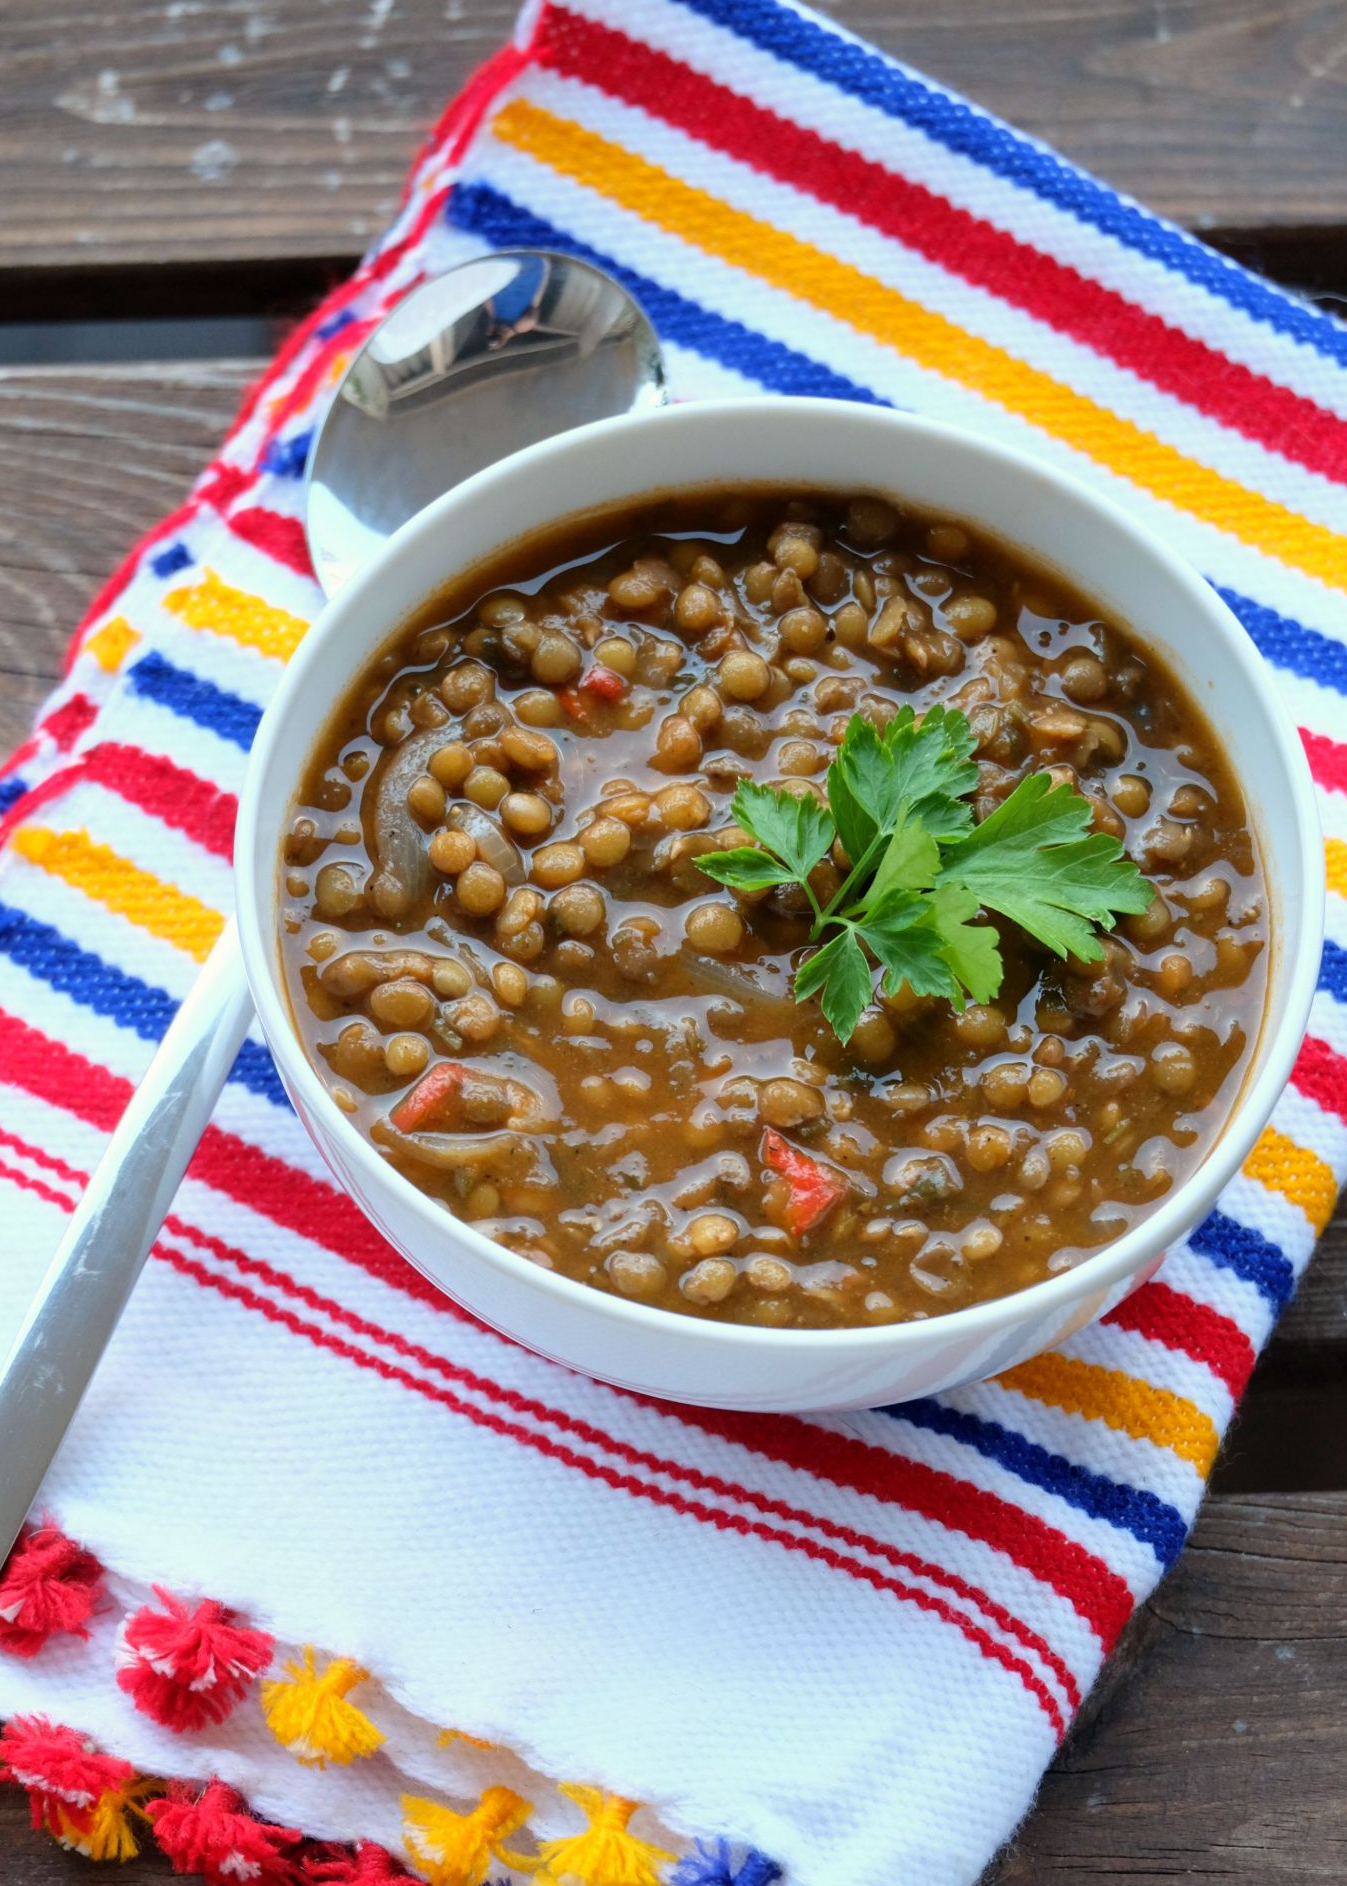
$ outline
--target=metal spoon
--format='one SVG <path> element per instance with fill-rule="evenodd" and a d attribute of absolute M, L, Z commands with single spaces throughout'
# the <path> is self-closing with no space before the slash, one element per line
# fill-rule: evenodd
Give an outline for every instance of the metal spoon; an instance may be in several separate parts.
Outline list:
<path fill-rule="evenodd" d="M 482 256 L 419 286 L 381 322 L 349 365 L 314 441 L 307 476 L 307 532 L 314 568 L 329 597 L 373 556 L 395 529 L 440 494 L 510 453 L 576 426 L 665 403 L 659 342 L 642 310 L 616 281 L 590 265 L 560 254 L 520 250 Z M 131 1293 L 252 1019 L 251 1000 L 231 919 L 166 1034 L 87 1186 L 0 1372 L 0 1562 L 13 1543 Z"/>

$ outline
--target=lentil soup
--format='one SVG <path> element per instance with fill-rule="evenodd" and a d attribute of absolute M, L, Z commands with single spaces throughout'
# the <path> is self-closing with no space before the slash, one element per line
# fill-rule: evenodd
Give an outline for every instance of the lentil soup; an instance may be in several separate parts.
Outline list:
<path fill-rule="evenodd" d="M 1198 707 L 1170 669 L 1056 577 L 965 526 L 868 497 L 720 491 L 655 500 L 536 535 L 449 586 L 368 666 L 311 756 L 284 844 L 281 933 L 286 982 L 300 1035 L 335 1104 L 411 1183 L 499 1242 L 582 1283 L 673 1311 L 775 1328 L 834 1328 L 919 1319 L 1007 1294 L 1073 1265 L 1132 1226 L 1202 1160 L 1232 1110 L 1261 1021 L 1267 977 L 1267 899 L 1239 785 Z M 1013 924 L 996 918 L 1005 974 L 995 1000 L 965 1006 L 881 986 L 844 1046 L 815 1003 L 792 993 L 812 914 L 803 886 L 734 893 L 704 875 L 696 859 L 746 843 L 729 807 L 743 778 L 816 797 L 854 714 L 882 728 L 906 705 L 920 714 L 938 701 L 966 715 L 977 765 L 973 818 L 986 820 L 1028 774 L 1046 770 L 1086 795 L 1094 828 L 1120 839 L 1155 890 L 1150 905 L 1102 938 L 1103 960 L 1061 959 Z M 808 877 L 818 901 L 834 895 L 850 864 L 839 844 Z"/>

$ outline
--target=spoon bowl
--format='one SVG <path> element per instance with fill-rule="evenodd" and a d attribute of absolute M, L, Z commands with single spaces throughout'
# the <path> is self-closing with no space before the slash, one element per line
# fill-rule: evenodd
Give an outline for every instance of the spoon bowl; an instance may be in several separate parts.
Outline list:
<path fill-rule="evenodd" d="M 307 530 L 314 568 L 327 595 L 336 594 L 402 524 L 449 489 L 503 457 L 588 422 L 661 406 L 667 399 L 658 341 L 647 316 L 619 284 L 594 266 L 565 255 L 523 250 L 494 253 L 465 263 L 411 291 L 375 330 L 346 369 L 312 448 L 307 477 Z"/>

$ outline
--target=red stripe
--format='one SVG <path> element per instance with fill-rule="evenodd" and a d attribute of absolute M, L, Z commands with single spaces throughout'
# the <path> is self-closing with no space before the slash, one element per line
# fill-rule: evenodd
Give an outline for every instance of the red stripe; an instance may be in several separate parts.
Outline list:
<path fill-rule="evenodd" d="M 395 1252 L 347 1195 L 213 1125 L 207 1128 L 188 1173 L 297 1234 L 314 1240 L 405 1293 L 443 1307 L 448 1300 Z M 0 1066 L 5 1080 L 104 1131 L 112 1130 L 134 1091 L 131 1083 L 9 1014 L 0 1012 Z"/>
<path fill-rule="evenodd" d="M 807 1526 L 840 1543 L 869 1552 L 907 1570 L 931 1579 L 983 1610 L 984 1614 L 1044 1661 L 1061 1683 L 1074 1711 L 1081 1697 L 1073 1672 L 1045 1641 L 985 1592 L 944 1567 L 897 1548 L 890 1543 L 682 1463 L 643 1451 L 595 1426 L 480 1375 L 354 1313 L 335 1300 L 323 1296 L 271 1264 L 252 1257 L 173 1215 L 164 1221 L 166 1230 L 341 1323 L 357 1334 L 385 1345 L 420 1365 L 511 1408 L 572 1435 L 635 1466 L 679 1479 L 703 1492 L 738 1501 L 796 1525 Z M 0 1128 L 0 1142 L 81 1187 L 88 1176 Z M 1 1165 L 0 1172 L 70 1210 L 72 1202 L 34 1179 Z M 171 1254 L 157 1246 L 156 1255 L 172 1261 Z"/>
<path fill-rule="evenodd" d="M 1315 780 L 1322 787 L 1347 793 L 1347 747 L 1319 734 L 1300 728 L 1299 733 Z"/>
<path fill-rule="evenodd" d="M 1303 1043 L 1292 1072 L 1292 1080 L 1295 1087 L 1326 1111 L 1334 1114 L 1347 1125 L 1347 1059 L 1333 1050 L 1328 1043 L 1309 1035 Z"/>
<path fill-rule="evenodd" d="M 1033 1514 L 971 1483 L 860 1440 L 801 1421 L 783 1422 L 773 1417 L 688 1407 L 678 1410 L 683 1421 L 829 1483 L 880 1498 L 998 1550 L 1069 1602 L 1097 1634 L 1107 1653 L 1134 1609 L 1126 1584 L 1102 1559 Z"/>
<path fill-rule="evenodd" d="M 1088 1620 L 1108 1648 L 1132 1606 L 1125 1586 L 1104 1563 L 1054 1528 L 974 1485 L 855 1441 L 840 1440 L 807 1425 L 688 1409 L 679 1418 L 822 1478 L 919 1511 L 923 1516 L 992 1545 L 1059 1592 Z M 443 1308 L 450 1307 L 440 1291 L 403 1261 L 346 1195 L 212 1125 L 205 1133 L 190 1174 L 296 1233 L 315 1240 L 394 1287 Z M 130 1084 L 9 1016 L 0 1014 L 0 1049 L 11 1081 L 109 1131 L 130 1095 Z"/>
<path fill-rule="evenodd" d="M 912 1604 L 954 1626 L 983 1656 L 1013 1673 L 1044 1710 L 1060 1738 L 1066 1731 L 1061 1708 L 1038 1673 L 970 1619 L 938 1597 L 889 1576 L 826 1545 L 681 1495 L 583 1456 L 568 1446 L 469 1402 L 459 1396 L 305 1321 L 280 1305 L 218 1275 L 176 1251 L 161 1247 L 156 1254 L 174 1269 L 324 1349 L 436 1403 L 488 1431 L 525 1446 L 597 1482 L 730 1533 L 759 1539 L 805 1556 Z"/>
<path fill-rule="evenodd" d="M 232 861 L 234 829 L 238 806 L 235 796 L 164 758 L 122 743 L 104 742 L 89 749 L 83 760 L 88 778 L 169 825 L 226 862 Z"/>
<path fill-rule="evenodd" d="M 1101 1320 L 1106 1324 L 1140 1334 L 1209 1368 L 1237 1399 L 1243 1393 L 1257 1357 L 1250 1340 L 1231 1318 L 1161 1282 L 1152 1281 L 1133 1292 L 1125 1301 Z"/>
<path fill-rule="evenodd" d="M 600 1428 L 478 1374 L 360 1316 L 332 1298 L 325 1297 L 274 1265 L 253 1257 L 178 1218 L 169 1217 L 166 1229 L 266 1284 L 343 1323 L 355 1333 L 389 1347 L 414 1362 L 516 1411 L 565 1431 L 594 1448 L 611 1453 L 633 1465 L 677 1479 L 704 1492 L 748 1504 L 762 1512 L 804 1526 L 939 1583 L 976 1606 L 1050 1666 L 1070 1698 L 1073 1710 L 1080 1705 L 1079 1687 L 1071 1670 L 1043 1639 L 988 1594 L 939 1564 L 924 1560 L 887 1542 L 803 1509 L 795 1508 L 759 1491 L 635 1447 Z M 623 1390 L 611 1389 L 613 1396 L 628 1400 Z M 675 1410 L 665 1410 L 666 1418 L 677 1421 Z"/>
<path fill-rule="evenodd" d="M 1329 411 L 1254 372 L 1082 274 L 878 163 L 842 148 L 627 36 L 554 7 L 544 14 L 539 54 L 544 64 L 603 90 L 730 156 L 866 223 L 946 270 L 1024 311 L 1271 451 L 1338 481 L 1347 482 L 1347 426 Z"/>
<path fill-rule="evenodd" d="M 34 1194 L 50 1204 L 56 1205 L 69 1212 L 73 1209 L 71 1201 L 36 1178 L 0 1162 L 0 1178 Z"/>
<path fill-rule="evenodd" d="M 230 530 L 240 538 L 303 576 L 312 577 L 314 573 L 303 525 L 299 519 L 262 507 L 252 507 L 234 513 L 226 519 Z"/>
<path fill-rule="evenodd" d="M 69 751 L 97 717 L 98 710 L 93 702 L 84 694 L 76 694 L 68 699 L 39 722 L 37 731 L 53 740 L 58 749 L 63 752 Z"/>
<path fill-rule="evenodd" d="M 71 1166 L 64 1160 L 19 1138 L 10 1132 L 0 1128 L 0 1143 L 81 1189 L 88 1183 L 88 1175 Z"/>

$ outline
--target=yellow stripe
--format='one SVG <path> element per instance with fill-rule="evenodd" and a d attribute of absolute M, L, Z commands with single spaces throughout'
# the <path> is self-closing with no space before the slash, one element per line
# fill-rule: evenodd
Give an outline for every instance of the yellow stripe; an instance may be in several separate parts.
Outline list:
<path fill-rule="evenodd" d="M 285 662 L 294 651 L 309 626 L 303 620 L 248 593 L 224 583 L 214 572 L 208 570 L 202 582 L 174 590 L 165 598 L 164 606 L 193 629 L 211 631 Z"/>
<path fill-rule="evenodd" d="M 93 840 L 85 830 L 56 832 L 43 826 L 21 826 L 10 842 L 22 857 L 149 933 L 180 948 L 200 962 L 205 959 L 225 924 L 222 915 Z"/>
<path fill-rule="evenodd" d="M 92 655 L 105 672 L 114 672 L 128 651 L 141 638 L 124 617 L 118 616 L 110 620 L 85 642 L 83 651 Z"/>
<path fill-rule="evenodd" d="M 1325 844 L 1327 885 L 1329 889 L 1341 896 L 1347 896 L 1347 842 L 1336 838 L 1329 838 Z"/>
<path fill-rule="evenodd" d="M 1246 1176 L 1277 1192 L 1304 1212 L 1317 1233 L 1322 1233 L 1332 1215 L 1337 1194 L 1337 1184 L 1331 1167 L 1316 1154 L 1300 1146 L 1276 1129 L 1268 1126 L 1262 1133 L 1241 1169 Z"/>
<path fill-rule="evenodd" d="M 1205 1473 L 1210 1469 L 1220 1440 L 1213 1421 L 1191 1401 L 1118 1371 L 1051 1353 L 1034 1358 L 994 1378 L 1002 1385 L 1038 1402 L 1102 1421 L 1111 1428 L 1169 1449 Z"/>
<path fill-rule="evenodd" d="M 950 380 L 961 383 L 1068 443 L 1153 495 L 1271 555 L 1337 587 L 1347 588 L 1347 538 L 1186 457 L 1150 433 L 842 261 L 709 195 L 616 145 L 523 100 L 514 100 L 496 116 L 491 129 L 506 143 L 673 234 L 822 310 Z"/>

